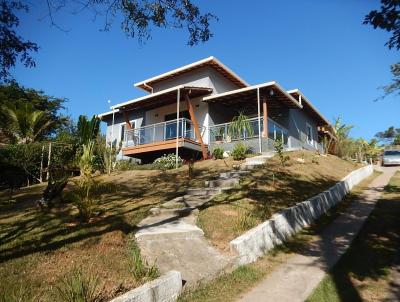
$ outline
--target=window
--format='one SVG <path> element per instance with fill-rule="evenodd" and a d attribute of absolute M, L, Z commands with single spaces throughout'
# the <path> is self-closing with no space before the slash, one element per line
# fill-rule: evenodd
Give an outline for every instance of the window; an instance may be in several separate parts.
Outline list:
<path fill-rule="evenodd" d="M 125 124 L 123 124 L 121 125 L 120 136 L 120 140 L 123 141 L 125 140 Z"/>
<path fill-rule="evenodd" d="M 306 129 L 307 133 L 306 131 L 307 137 L 307 141 L 309 144 L 313 144 L 312 128 L 309 124 L 306 124 Z"/>

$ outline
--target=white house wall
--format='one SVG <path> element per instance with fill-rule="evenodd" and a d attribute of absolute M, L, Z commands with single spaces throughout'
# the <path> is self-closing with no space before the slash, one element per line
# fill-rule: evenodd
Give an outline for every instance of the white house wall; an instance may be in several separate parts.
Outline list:
<path fill-rule="evenodd" d="M 146 111 L 145 115 L 146 125 L 150 125 L 163 122 L 165 121 L 165 116 L 171 114 L 176 113 L 177 105 L 176 103 L 163 106 L 150 110 Z M 196 118 L 199 125 L 207 129 L 208 125 L 208 104 L 200 101 L 200 98 L 196 98 L 191 100 L 194 108 Z M 180 112 L 188 110 L 187 105 L 185 100 L 181 100 L 180 105 Z M 208 141 L 208 131 L 204 132 L 203 140 L 206 144 Z"/>
<path fill-rule="evenodd" d="M 211 67 L 207 66 L 187 72 L 183 74 L 167 80 L 162 81 L 153 85 L 153 92 L 157 92 L 180 85 L 194 86 L 212 88 L 213 90 L 212 94 L 215 94 L 237 89 L 238 87 L 224 77 L 217 71 Z"/>

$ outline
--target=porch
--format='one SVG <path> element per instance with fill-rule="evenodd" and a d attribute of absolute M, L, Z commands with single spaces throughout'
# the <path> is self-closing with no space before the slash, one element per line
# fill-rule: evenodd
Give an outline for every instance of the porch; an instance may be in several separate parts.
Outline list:
<path fill-rule="evenodd" d="M 209 143 L 208 148 L 211 152 L 216 148 L 221 148 L 225 151 L 232 151 L 234 147 L 239 141 L 246 145 L 252 152 L 257 153 L 272 151 L 274 150 L 274 142 L 279 139 L 283 142 L 286 150 L 292 150 L 303 149 L 324 151 L 324 145 L 316 141 L 301 141 L 290 135 L 288 130 L 277 122 L 269 118 L 267 123 L 268 133 L 264 132 L 264 117 L 256 117 L 246 120 L 250 126 L 250 130 L 243 129 L 239 137 L 232 134 L 230 127 L 231 123 L 224 123 L 212 126 L 209 129 Z"/>
<path fill-rule="evenodd" d="M 164 154 L 173 153 L 178 149 L 180 154 L 194 158 L 200 157 L 202 150 L 201 142 L 206 132 L 205 127 L 199 127 L 197 132 L 193 122 L 186 118 L 177 119 L 128 130 L 125 132 L 123 145 L 122 147 L 123 155 L 130 156 L 141 159 L 146 162 L 151 161 Z"/>

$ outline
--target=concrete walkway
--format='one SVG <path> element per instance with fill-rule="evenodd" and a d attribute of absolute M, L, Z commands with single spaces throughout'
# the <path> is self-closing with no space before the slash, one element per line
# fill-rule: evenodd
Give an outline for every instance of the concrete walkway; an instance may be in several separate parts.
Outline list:
<path fill-rule="evenodd" d="M 304 301 L 312 292 L 315 287 L 321 282 L 324 277 L 326 272 L 335 264 L 344 253 L 361 228 L 363 224 L 373 209 L 385 185 L 387 184 L 398 168 L 394 167 L 382 169 L 383 173 L 373 180 L 370 184 L 368 189 L 364 191 L 362 198 L 349 206 L 346 213 L 340 216 L 330 225 L 324 230 L 319 239 L 314 241 L 300 254 L 296 254 L 270 274 L 249 292 L 241 297 L 238 301 L 254 302 L 267 301 L 280 302 L 289 302 Z"/>

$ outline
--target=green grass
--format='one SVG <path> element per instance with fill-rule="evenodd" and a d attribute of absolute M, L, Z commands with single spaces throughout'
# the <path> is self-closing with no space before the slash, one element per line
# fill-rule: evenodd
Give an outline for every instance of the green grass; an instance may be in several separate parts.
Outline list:
<path fill-rule="evenodd" d="M 254 263 L 242 266 L 230 273 L 225 274 L 207 284 L 202 285 L 194 290 L 184 292 L 179 299 L 180 302 L 189 302 L 211 301 L 216 302 L 221 301 L 234 301 L 242 294 L 248 291 L 260 281 L 275 268 L 283 262 L 294 253 L 302 250 L 311 240 L 315 239 L 324 228 L 341 214 L 345 212 L 346 208 L 354 201 L 355 201 L 367 186 L 379 173 L 376 173 L 362 182 L 351 191 L 338 205 L 323 216 L 310 227 L 299 233 L 293 237 L 287 242 L 275 248 L 263 257 Z"/>
<path fill-rule="evenodd" d="M 391 180 L 384 193 L 359 234 L 353 242 L 350 248 L 346 253 L 314 291 L 312 295 L 308 298 L 307 302 L 326 301 L 332 302 L 339 301 L 382 301 L 387 293 L 390 273 L 392 267 L 396 261 L 400 247 L 400 218 L 400 171 Z"/>

